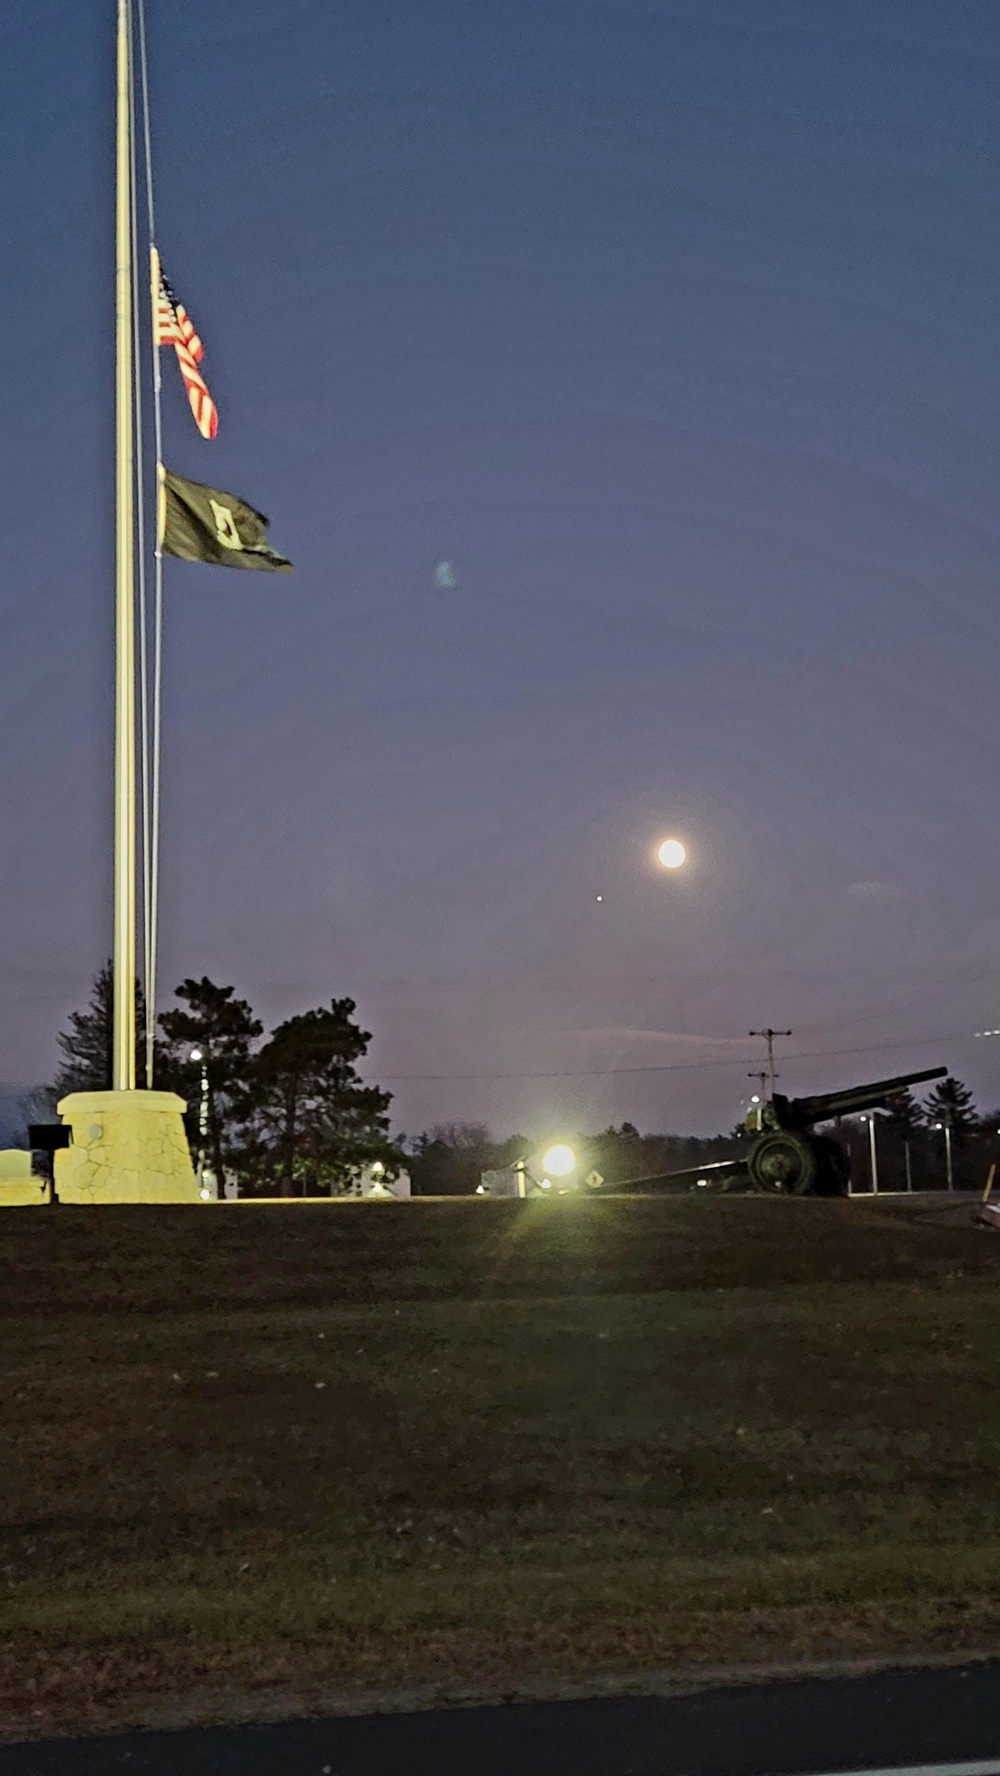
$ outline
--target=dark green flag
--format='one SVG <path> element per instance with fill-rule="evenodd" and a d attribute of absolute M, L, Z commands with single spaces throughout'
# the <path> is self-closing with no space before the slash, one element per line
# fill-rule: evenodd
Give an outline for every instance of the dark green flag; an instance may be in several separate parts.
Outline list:
<path fill-rule="evenodd" d="M 275 571 L 290 571 L 293 564 L 273 550 L 267 539 L 267 519 L 235 495 L 190 481 L 160 468 L 159 540 L 162 553 L 179 558 L 230 567 Z"/>

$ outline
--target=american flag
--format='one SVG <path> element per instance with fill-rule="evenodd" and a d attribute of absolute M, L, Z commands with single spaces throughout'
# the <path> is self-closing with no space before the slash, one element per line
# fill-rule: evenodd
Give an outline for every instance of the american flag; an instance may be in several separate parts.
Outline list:
<path fill-rule="evenodd" d="M 215 438 L 218 427 L 218 413 L 199 368 L 205 350 L 184 307 L 176 299 L 163 273 L 155 248 L 152 255 L 154 336 L 156 347 L 173 344 L 194 419 L 200 433 L 206 439 Z"/>

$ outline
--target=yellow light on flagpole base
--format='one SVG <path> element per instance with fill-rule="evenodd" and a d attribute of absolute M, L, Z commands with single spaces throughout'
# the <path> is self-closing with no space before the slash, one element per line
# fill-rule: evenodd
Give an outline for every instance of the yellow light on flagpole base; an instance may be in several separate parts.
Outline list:
<path fill-rule="evenodd" d="M 667 869 L 675 869 L 680 867 L 686 862 L 687 856 L 686 846 L 675 838 L 667 838 L 659 845 L 656 855 L 661 866 Z"/>
<path fill-rule="evenodd" d="M 545 1172 L 557 1177 L 564 1177 L 574 1170 L 576 1165 L 576 1157 L 573 1151 L 567 1144 L 557 1144 L 547 1150 L 543 1157 L 543 1167 Z"/>

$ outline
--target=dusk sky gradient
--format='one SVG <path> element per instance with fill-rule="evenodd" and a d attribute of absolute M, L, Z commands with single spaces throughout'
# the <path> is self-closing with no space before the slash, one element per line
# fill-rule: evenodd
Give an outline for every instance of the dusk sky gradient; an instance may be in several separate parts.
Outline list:
<path fill-rule="evenodd" d="M 1000 1105 L 1000 1045 L 973 1036 L 1000 1023 L 1000 17 L 995 0 L 604 0 L 148 0 L 159 243 L 168 275 L 201 332 L 221 429 L 211 445 L 195 434 L 174 364 L 165 362 L 167 464 L 258 504 L 297 571 L 280 579 L 167 562 L 161 1001 L 185 974 L 233 982 L 268 1022 L 347 993 L 374 1034 L 367 1074 L 393 1090 L 396 1129 L 464 1118 L 531 1132 L 632 1120 L 644 1129 L 704 1132 L 733 1125 L 758 1051 L 749 1027 L 791 1026 L 782 1085 L 813 1090 L 941 1062 Z M 113 538 L 113 0 L 35 0 L 0 17 L 0 474 L 3 775 L 0 779 L 0 1079 L 15 1087 L 52 1076 L 55 1032 L 85 996 L 111 941 Z M 666 833 L 690 845 L 689 868 L 666 875 L 652 857 Z"/>

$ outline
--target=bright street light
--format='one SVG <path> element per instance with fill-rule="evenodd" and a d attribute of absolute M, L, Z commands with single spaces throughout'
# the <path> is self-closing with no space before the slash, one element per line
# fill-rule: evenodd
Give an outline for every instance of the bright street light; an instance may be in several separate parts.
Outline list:
<path fill-rule="evenodd" d="M 547 1150 L 543 1157 L 543 1165 L 544 1171 L 558 1177 L 566 1176 L 576 1168 L 576 1157 L 573 1151 L 567 1144 L 557 1144 Z"/>

